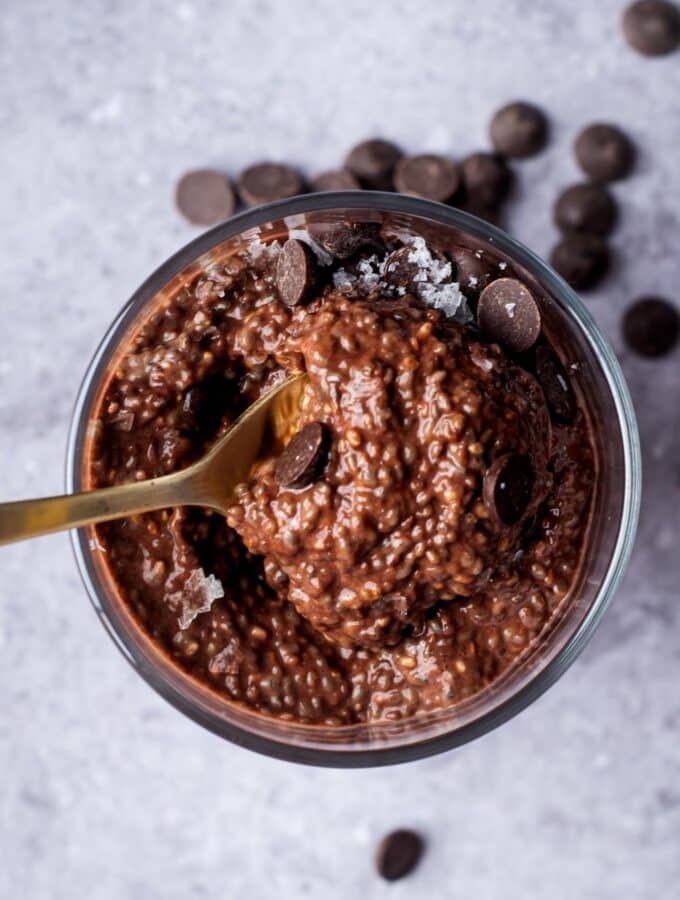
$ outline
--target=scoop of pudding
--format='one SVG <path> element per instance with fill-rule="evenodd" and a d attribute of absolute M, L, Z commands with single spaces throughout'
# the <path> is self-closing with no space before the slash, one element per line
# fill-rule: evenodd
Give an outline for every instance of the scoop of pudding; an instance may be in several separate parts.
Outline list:
<path fill-rule="evenodd" d="M 518 550 L 521 530 L 547 493 L 550 421 L 542 390 L 531 375 L 514 365 L 497 346 L 481 343 L 470 329 L 454 324 L 409 296 L 395 300 L 350 298 L 338 291 L 295 311 L 284 343 L 275 349 L 283 366 L 303 368 L 310 374 L 295 444 L 258 465 L 250 482 L 240 486 L 227 519 L 251 551 L 264 557 L 267 580 L 315 627 L 340 646 L 383 646 L 397 642 L 408 628 L 420 628 L 428 609 L 438 602 L 468 596 L 483 587 Z"/>

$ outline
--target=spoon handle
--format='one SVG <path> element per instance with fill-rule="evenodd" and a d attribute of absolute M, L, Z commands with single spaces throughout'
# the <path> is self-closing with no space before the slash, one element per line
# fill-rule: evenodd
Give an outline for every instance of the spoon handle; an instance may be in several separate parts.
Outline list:
<path fill-rule="evenodd" d="M 201 460 L 180 471 L 153 479 L 75 494 L 0 504 L 0 545 L 50 533 L 174 506 L 201 506 L 224 512 L 235 486 L 246 478 L 260 450 L 264 433 L 268 422 L 274 438 L 281 439 L 287 435 L 297 417 L 306 376 L 298 374 L 280 383 L 251 405 L 237 421 Z"/>
<path fill-rule="evenodd" d="M 200 480 L 187 477 L 192 470 L 184 470 L 177 473 L 150 480 L 80 493 L 0 504 L 0 545 L 59 531 L 167 507 L 201 502 Z M 191 484 L 196 488 L 193 492 L 190 488 Z"/>

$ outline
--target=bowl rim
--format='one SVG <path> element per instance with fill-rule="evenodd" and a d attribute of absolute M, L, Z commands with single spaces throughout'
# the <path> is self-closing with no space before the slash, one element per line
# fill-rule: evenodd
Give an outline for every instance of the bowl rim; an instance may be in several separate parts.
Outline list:
<path fill-rule="evenodd" d="M 80 576 L 100 621 L 120 651 L 152 688 L 176 708 L 212 732 L 241 746 L 278 759 L 319 766 L 347 768 L 389 765 L 424 758 L 461 745 L 493 729 L 524 710 L 560 678 L 586 646 L 608 608 L 628 562 L 634 542 L 639 514 L 641 491 L 641 457 L 638 430 L 630 394 L 613 349 L 578 296 L 539 256 L 497 227 L 454 207 L 405 195 L 370 191 L 337 191 L 295 196 L 242 212 L 199 235 L 170 256 L 138 287 L 107 329 L 89 363 L 78 390 L 69 429 L 66 460 L 66 488 L 69 493 L 81 489 L 82 455 L 88 421 L 84 414 L 94 399 L 110 357 L 135 316 L 171 279 L 199 257 L 227 239 L 276 219 L 286 219 L 307 213 L 334 210 L 363 210 L 411 215 L 450 226 L 492 244 L 530 272 L 569 311 L 599 361 L 616 410 L 623 451 L 624 487 L 618 534 L 607 570 L 591 605 L 562 649 L 530 680 L 496 706 L 465 725 L 401 745 L 339 748 L 305 747 L 266 736 L 218 718 L 189 701 L 128 643 L 102 606 L 98 580 L 86 529 L 71 530 L 71 542 Z"/>

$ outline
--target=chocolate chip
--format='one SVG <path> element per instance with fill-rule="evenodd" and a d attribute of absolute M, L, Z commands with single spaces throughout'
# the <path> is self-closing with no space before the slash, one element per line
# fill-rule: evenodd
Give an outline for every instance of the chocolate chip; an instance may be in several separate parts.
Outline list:
<path fill-rule="evenodd" d="M 601 185 L 589 183 L 571 185 L 561 193 L 556 202 L 554 212 L 555 224 L 565 232 L 576 231 L 605 236 L 613 229 L 617 218 L 617 206 L 611 194 Z"/>
<path fill-rule="evenodd" d="M 404 246 L 393 251 L 386 256 L 383 265 L 383 277 L 386 282 L 396 287 L 401 287 L 417 295 L 419 285 L 422 285 L 423 273 L 418 263 L 412 259 L 414 252 L 412 247 Z M 443 266 L 448 263 L 448 271 L 452 268 L 449 262 L 441 252 L 430 247 L 429 251 L 433 259 L 439 261 Z M 446 277 L 441 269 L 437 276 L 441 279 L 441 283 L 454 281 L 450 276 Z"/>
<path fill-rule="evenodd" d="M 512 278 L 499 278 L 486 287 L 480 296 L 477 313 L 480 330 L 487 336 L 512 352 L 521 353 L 529 349 L 539 337 L 541 328 L 541 316 L 537 303 L 528 288 L 521 282 Z"/>
<path fill-rule="evenodd" d="M 503 524 L 511 526 L 519 522 L 526 510 L 532 497 L 534 482 L 534 475 L 529 456 L 522 454 L 509 453 L 497 458 L 484 475 L 483 490 L 484 502 L 492 515 Z"/>
<path fill-rule="evenodd" d="M 378 246 L 380 242 L 380 224 L 370 222 L 337 222 L 333 223 L 321 222 L 310 222 L 308 226 L 310 235 L 325 249 L 338 259 L 343 260 L 348 259 L 360 250 L 366 247 Z"/>
<path fill-rule="evenodd" d="M 180 179 L 176 188 L 176 205 L 184 217 L 194 224 L 201 225 L 213 225 L 231 216 L 235 208 L 235 196 L 228 179 L 219 172 L 204 169 L 186 172 Z"/>
<path fill-rule="evenodd" d="M 606 244 L 602 239 L 595 235 L 572 233 L 567 235 L 554 247 L 550 257 L 550 262 L 554 269 L 574 288 L 578 290 L 584 290 L 594 287 L 605 275 L 609 265 L 609 252 Z"/>
<path fill-rule="evenodd" d="M 466 296 L 478 296 L 493 279 L 496 274 L 480 249 L 476 251 L 463 247 L 454 247 L 449 252 L 456 265 L 456 279 L 461 289 Z"/>
<path fill-rule="evenodd" d="M 362 188 L 357 179 L 349 170 L 340 169 L 342 170 L 333 170 L 321 173 L 313 178 L 310 186 L 313 191 L 329 191 L 356 190 Z"/>
<path fill-rule="evenodd" d="M 665 0 L 639 0 L 627 7 L 623 14 L 622 25 L 624 36 L 631 47 L 644 55 L 651 56 L 665 55 L 677 49 L 680 45 L 680 11 L 676 5 Z"/>
<path fill-rule="evenodd" d="M 284 243 L 277 261 L 276 278 L 276 286 L 281 299 L 287 306 L 293 307 L 308 297 L 316 285 L 317 279 L 317 267 L 316 260 L 312 251 L 305 243 L 296 239 L 289 239 Z"/>
<path fill-rule="evenodd" d="M 380 139 L 371 139 L 356 145 L 349 153 L 344 164 L 345 168 L 355 175 L 363 186 L 379 190 L 389 190 L 392 185 L 392 178 L 395 165 L 402 155 L 401 150 L 393 143 Z"/>
<path fill-rule="evenodd" d="M 424 846 L 423 838 L 417 833 L 411 830 L 400 829 L 392 832 L 385 836 L 379 845 L 376 854 L 376 866 L 379 873 L 384 879 L 391 881 L 400 879 L 413 871 L 422 857 Z"/>
<path fill-rule="evenodd" d="M 327 459 L 328 449 L 328 436 L 326 428 L 321 422 L 314 422 L 305 426 L 292 438 L 279 457 L 275 467 L 275 477 L 280 486 L 286 488 L 304 488 L 313 482 L 319 475 Z"/>
<path fill-rule="evenodd" d="M 412 248 L 406 246 L 398 249 L 390 253 L 385 259 L 383 268 L 384 280 L 389 284 L 399 287 L 410 288 L 413 284 L 418 273 L 418 265 L 409 258 L 412 253 Z"/>
<path fill-rule="evenodd" d="M 616 126 L 610 124 L 596 123 L 584 128 L 575 141 L 574 150 L 576 158 L 583 171 L 596 181 L 610 181 L 620 179 L 629 174 L 632 169 L 635 158 L 635 148 L 629 138 Z"/>
<path fill-rule="evenodd" d="M 456 192 L 460 184 L 460 174 L 457 166 L 450 160 L 444 157 L 432 154 L 424 154 L 401 159 L 397 164 L 394 173 L 394 187 L 401 193 L 442 202 L 450 200 Z"/>
<path fill-rule="evenodd" d="M 576 401 L 566 371 L 556 355 L 549 347 L 541 346 L 536 349 L 535 356 L 535 368 L 536 376 L 544 392 L 549 409 L 556 420 L 565 423 L 572 422 L 576 412 Z"/>
<path fill-rule="evenodd" d="M 293 196 L 302 192 L 303 184 L 300 175 L 290 167 L 282 164 L 267 162 L 263 162 L 249 167 L 241 173 L 237 182 L 238 190 L 244 202 L 249 205 L 260 205 Z"/>
<path fill-rule="evenodd" d="M 534 105 L 524 102 L 515 102 L 501 108 L 494 116 L 490 124 L 490 138 L 495 149 L 506 156 L 522 158 L 531 156 L 541 151 L 547 142 L 548 124 L 544 113 Z"/>
<path fill-rule="evenodd" d="M 481 152 L 477 152 L 465 158 L 461 163 L 462 178 L 465 191 L 466 205 L 480 209 L 493 209 L 499 206 L 507 196 L 512 183 L 512 171 L 501 157 L 495 154 Z"/>
<path fill-rule="evenodd" d="M 628 307 L 623 319 L 623 335 L 630 348 L 642 356 L 657 357 L 668 353 L 676 344 L 680 331 L 680 315 L 674 306 L 664 299 L 656 297 L 642 297 Z"/>

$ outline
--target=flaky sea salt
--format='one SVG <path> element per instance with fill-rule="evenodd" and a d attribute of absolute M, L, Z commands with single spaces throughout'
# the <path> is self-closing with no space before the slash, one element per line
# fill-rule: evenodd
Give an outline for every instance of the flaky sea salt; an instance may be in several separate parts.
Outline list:
<path fill-rule="evenodd" d="M 432 255 L 423 237 L 415 237 L 410 240 L 411 249 L 408 255 L 408 261 L 415 264 L 418 270 L 415 281 L 422 281 L 437 285 L 452 277 L 452 267 L 449 261 Z"/>
<path fill-rule="evenodd" d="M 355 272 L 350 272 L 341 267 L 333 273 L 333 282 L 335 287 L 349 287 L 363 289 L 370 291 L 375 288 L 379 287 L 383 289 L 387 288 L 383 280 L 383 269 L 376 254 L 358 261 Z"/>
<path fill-rule="evenodd" d="M 411 250 L 408 255 L 408 261 L 415 264 L 418 270 L 414 280 L 417 296 L 427 304 L 440 311 L 446 316 L 462 323 L 470 321 L 472 316 L 465 297 L 458 282 L 452 280 L 453 272 L 451 263 L 447 260 L 433 255 L 422 237 L 415 237 L 410 239 Z"/>
<path fill-rule="evenodd" d="M 440 311 L 449 318 L 453 318 L 462 323 L 470 321 L 472 316 L 465 298 L 457 282 L 451 282 L 446 284 L 438 285 L 423 284 L 418 290 L 418 296 L 429 305 Z"/>
<path fill-rule="evenodd" d="M 414 265 L 415 271 L 412 280 L 414 291 L 422 301 L 461 323 L 469 322 L 472 317 L 466 298 L 458 283 L 452 280 L 453 270 L 450 261 L 433 255 L 422 237 L 403 236 L 404 242 L 410 249 L 407 255 L 407 262 Z M 350 288 L 371 291 L 378 289 L 386 296 L 403 296 L 407 289 L 402 285 L 395 286 L 385 281 L 385 260 L 380 260 L 375 254 L 359 261 L 355 271 L 351 272 L 343 268 L 337 269 L 333 276 L 333 284 L 339 288 Z M 471 277 L 470 286 L 475 286 Z"/>
<path fill-rule="evenodd" d="M 281 249 L 281 244 L 279 241 L 265 242 L 255 239 L 248 244 L 247 248 L 247 252 L 251 260 L 255 262 L 259 260 L 263 257 L 273 257 L 278 255 Z"/>
<path fill-rule="evenodd" d="M 341 288 L 346 286 L 350 286 L 356 283 L 357 279 L 356 276 L 348 272 L 344 268 L 340 268 L 333 273 L 333 282 L 335 287 Z"/>
<path fill-rule="evenodd" d="M 180 629 L 186 629 L 201 613 L 210 611 L 214 601 L 222 598 L 225 594 L 222 584 L 214 575 L 205 576 L 204 569 L 200 568 L 191 572 L 183 587 L 181 600 L 182 604 L 182 612 L 179 619 Z"/>
<path fill-rule="evenodd" d="M 504 303 L 504 306 L 509 318 L 514 318 L 516 303 L 512 302 Z"/>
<path fill-rule="evenodd" d="M 366 287 L 370 288 L 378 286 L 382 280 L 382 270 L 378 258 L 375 256 L 360 260 L 356 267 L 362 282 Z"/>

